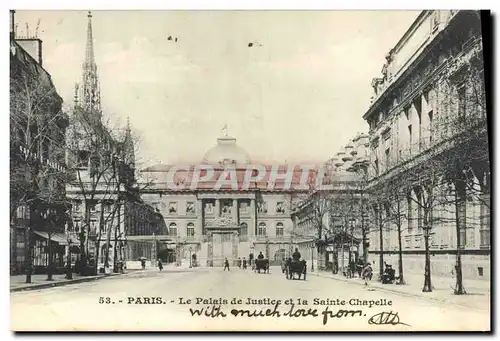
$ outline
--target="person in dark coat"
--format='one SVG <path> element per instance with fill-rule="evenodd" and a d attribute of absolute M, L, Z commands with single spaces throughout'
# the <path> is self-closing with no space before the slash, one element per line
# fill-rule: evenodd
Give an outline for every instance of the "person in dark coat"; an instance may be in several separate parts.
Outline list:
<path fill-rule="evenodd" d="M 163 267 L 162 263 L 160 259 L 158 259 L 158 265 L 159 271 L 162 271 Z"/>
<path fill-rule="evenodd" d="M 243 257 L 243 262 L 242 260 L 243 268 L 243 269 L 247 269 L 247 261 L 245 257 Z"/>
<path fill-rule="evenodd" d="M 264 259 L 265 258 L 263 254 L 261 253 L 263 252 L 260 252 L 257 258 L 260 259 Z"/>
<path fill-rule="evenodd" d="M 301 256 L 300 251 L 299 253 L 298 248 L 296 248 L 294 254 L 293 252 L 292 257 L 293 261 L 298 262 L 300 260 Z"/>
<path fill-rule="evenodd" d="M 225 258 L 224 267 L 224 272 L 226 269 L 226 267 L 228 271 L 230 271 L 229 264 L 229 262 L 227 258 Z"/>

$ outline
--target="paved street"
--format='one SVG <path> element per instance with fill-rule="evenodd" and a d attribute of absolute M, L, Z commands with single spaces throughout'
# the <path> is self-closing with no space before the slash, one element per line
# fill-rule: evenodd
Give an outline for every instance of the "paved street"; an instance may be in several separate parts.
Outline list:
<path fill-rule="evenodd" d="M 218 269 L 184 269 L 168 268 L 162 272 L 152 270 L 88 282 L 41 290 L 11 293 L 11 329 L 16 330 L 53 330 L 57 326 L 59 330 L 228 330 L 232 329 L 258 330 L 386 330 L 489 330 L 489 311 L 461 307 L 380 291 L 323 277 L 308 276 L 306 281 L 287 281 L 279 268 L 271 268 L 271 274 L 256 274 L 249 270 L 232 269 L 229 273 Z M 198 304 L 179 305 L 179 299 L 195 301 L 197 297 L 206 299 L 229 300 L 228 304 L 222 304 L 220 310 L 226 317 L 191 317 L 190 308 L 199 309 L 214 306 L 218 307 L 220 302 L 202 302 Z M 400 325 L 386 325 L 368 324 L 371 316 L 390 311 L 398 313 Z M 231 314 L 232 309 L 260 310 L 274 316 L 256 317 L 239 316 L 241 312 L 233 311 L 236 317 Z M 388 304 L 392 300 L 392 305 L 369 307 L 349 304 L 350 299 L 362 301 L 377 301 Z M 248 305 L 230 305 L 231 298 L 261 300 Z M 361 316 L 331 317 L 345 314 L 338 310 L 362 310 Z M 317 316 L 288 317 L 291 308 L 294 316 L 316 309 Z M 323 312 L 327 305 L 331 315 L 323 325 Z M 275 302 L 265 302 L 266 297 L 282 300 L 275 310 Z M 323 305 L 312 305 L 315 298 L 323 300 L 331 299 Z M 111 304 L 99 303 L 100 297 L 109 297 Z M 140 301 L 145 302 L 145 298 L 150 298 L 150 304 L 130 304 Z M 299 299 L 308 301 L 308 306 L 298 304 Z M 344 305 L 335 305 L 337 299 L 346 301 Z M 293 299 L 295 306 L 286 305 L 288 299 Z M 371 320 L 376 323 L 381 320 L 376 317 Z"/>

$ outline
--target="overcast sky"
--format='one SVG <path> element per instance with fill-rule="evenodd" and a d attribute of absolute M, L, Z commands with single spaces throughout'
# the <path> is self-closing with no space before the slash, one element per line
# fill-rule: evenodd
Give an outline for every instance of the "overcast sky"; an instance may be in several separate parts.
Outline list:
<path fill-rule="evenodd" d="M 229 134 L 237 138 L 237 144 L 247 150 L 254 162 L 277 162 L 324 161 L 331 157 L 357 132 L 368 131 L 362 118 L 372 94 L 371 79 L 380 75 L 385 56 L 411 24 L 419 12 L 401 11 L 347 12 L 339 11 L 93 11 L 93 28 L 95 52 L 101 84 L 103 109 L 124 123 L 129 115 L 133 130 L 140 138 L 140 163 L 147 165 L 158 163 L 198 163 L 220 135 L 224 123 L 229 126 Z M 17 11 L 18 35 L 23 35 L 27 21 L 32 34 L 40 18 L 39 38 L 43 39 L 44 67 L 51 73 L 57 89 L 67 104 L 71 104 L 75 82 L 80 82 L 86 41 L 87 11 Z M 178 42 L 168 41 L 168 36 L 178 37 Z"/>

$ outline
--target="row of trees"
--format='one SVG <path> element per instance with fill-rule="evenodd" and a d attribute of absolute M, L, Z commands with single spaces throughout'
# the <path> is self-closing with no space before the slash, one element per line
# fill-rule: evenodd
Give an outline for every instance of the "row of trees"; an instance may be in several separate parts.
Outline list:
<path fill-rule="evenodd" d="M 489 150 L 483 70 L 481 59 L 473 57 L 463 63 L 459 73 L 455 69 L 435 83 L 437 99 L 440 110 L 435 112 L 428 131 L 421 131 L 417 153 L 400 156 L 395 161 L 387 164 L 383 173 L 379 174 L 379 164 L 369 162 L 356 171 L 357 179 L 351 182 L 343 182 L 339 179 L 331 178 L 331 184 L 338 183 L 338 190 L 328 191 L 310 191 L 304 206 L 308 208 L 319 241 L 326 235 L 351 236 L 356 231 L 363 241 L 363 260 L 367 261 L 369 236 L 378 233 L 379 255 L 379 272 L 383 273 L 384 257 L 384 234 L 393 232 L 397 234 L 399 284 L 405 284 L 403 257 L 403 235 L 416 224 L 423 237 L 425 259 L 423 292 L 432 291 L 430 254 L 435 228 L 441 224 L 454 224 L 456 237 L 455 294 L 464 294 L 461 256 L 467 229 L 476 227 L 467 218 L 466 209 L 467 201 L 474 201 L 482 207 L 480 224 L 489 225 L 490 197 L 490 177 Z M 329 222 L 325 223 L 325 216 L 329 217 Z M 340 239 L 341 248 L 345 241 Z"/>
<path fill-rule="evenodd" d="M 30 282 L 33 270 L 34 230 L 45 232 L 48 237 L 47 245 L 48 261 L 47 267 L 48 279 L 52 279 L 52 274 L 55 269 L 52 240 L 56 233 L 64 233 L 65 226 L 74 231 L 72 215 L 75 202 L 81 201 L 85 207 L 77 235 L 79 247 L 80 269 L 81 274 L 89 273 L 89 241 L 94 241 L 96 251 L 92 273 L 97 270 L 101 239 L 109 246 L 112 240 L 119 240 L 125 234 L 119 227 L 124 218 L 123 204 L 128 200 L 139 200 L 139 189 L 135 181 L 134 166 L 135 149 L 138 145 L 137 137 L 111 123 L 111 118 L 103 122 L 100 113 L 84 111 L 77 103 L 72 109 L 63 109 L 61 99 L 47 74 L 40 72 L 28 72 L 24 69 L 19 69 L 11 64 L 10 93 L 10 115 L 11 149 L 10 196 L 11 226 L 19 226 L 23 220 L 26 228 L 25 249 L 25 270 L 27 274 L 26 282 Z M 99 229 L 94 229 L 94 208 L 96 203 L 102 203 L 99 215 Z M 105 247 L 105 266 L 109 267 L 109 254 L 113 249 Z M 71 276 L 71 261 L 68 253 L 68 276 Z M 114 264 L 118 253 L 114 244 Z M 68 245 L 73 241 L 68 233 Z"/>

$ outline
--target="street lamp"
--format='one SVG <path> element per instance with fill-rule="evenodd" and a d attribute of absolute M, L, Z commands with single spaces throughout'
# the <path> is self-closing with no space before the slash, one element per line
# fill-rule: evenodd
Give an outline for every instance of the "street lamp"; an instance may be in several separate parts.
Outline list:
<path fill-rule="evenodd" d="M 47 229 L 47 237 L 48 235 L 47 244 L 47 251 L 48 255 L 47 268 L 47 281 L 51 281 L 53 280 L 52 267 L 52 259 L 51 238 L 51 233 L 50 229 L 51 228 Z M 53 217 L 52 213 L 52 209 L 48 208 L 41 212 L 41 216 L 44 220 L 46 225 L 47 226 L 52 223 L 52 217 Z"/>
<path fill-rule="evenodd" d="M 66 278 L 69 279 L 73 279 L 72 274 L 71 249 L 72 240 L 68 233 L 68 240 L 67 238 L 68 246 L 67 265 L 67 273 Z"/>
<path fill-rule="evenodd" d="M 189 250 L 189 255 L 190 263 L 189 268 L 192 268 L 192 254 L 191 256 L 192 251 L 192 247 L 190 245 Z"/>
<path fill-rule="evenodd" d="M 314 272 L 314 247 L 315 247 L 313 243 L 311 246 L 311 271 Z"/>

